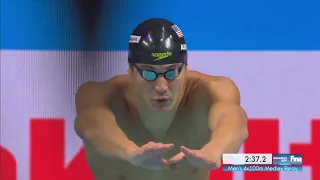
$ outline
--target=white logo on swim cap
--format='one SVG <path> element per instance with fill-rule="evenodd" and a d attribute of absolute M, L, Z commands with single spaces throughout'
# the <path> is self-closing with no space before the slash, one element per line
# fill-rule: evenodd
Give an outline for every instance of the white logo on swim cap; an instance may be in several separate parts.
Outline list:
<path fill-rule="evenodd" d="M 130 38 L 129 43 L 139 43 L 139 42 L 141 38 L 141 36 L 131 35 Z"/>
<path fill-rule="evenodd" d="M 186 44 L 181 44 L 181 50 L 187 50 L 187 48 Z"/>

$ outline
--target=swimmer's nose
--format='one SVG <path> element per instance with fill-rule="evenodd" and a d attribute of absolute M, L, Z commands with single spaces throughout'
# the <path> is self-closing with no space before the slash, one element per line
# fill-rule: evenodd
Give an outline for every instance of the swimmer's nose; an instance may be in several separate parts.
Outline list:
<path fill-rule="evenodd" d="M 165 77 L 159 76 L 161 77 L 159 77 L 156 79 L 155 90 L 157 92 L 160 94 L 163 94 L 168 91 L 168 82 Z"/>

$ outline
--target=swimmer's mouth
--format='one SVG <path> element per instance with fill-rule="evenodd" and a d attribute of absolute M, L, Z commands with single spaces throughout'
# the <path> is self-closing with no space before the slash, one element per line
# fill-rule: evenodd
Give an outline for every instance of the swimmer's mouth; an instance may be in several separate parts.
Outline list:
<path fill-rule="evenodd" d="M 158 102 L 165 102 L 169 100 L 169 98 L 164 97 L 162 98 L 154 98 L 153 100 L 157 101 Z"/>

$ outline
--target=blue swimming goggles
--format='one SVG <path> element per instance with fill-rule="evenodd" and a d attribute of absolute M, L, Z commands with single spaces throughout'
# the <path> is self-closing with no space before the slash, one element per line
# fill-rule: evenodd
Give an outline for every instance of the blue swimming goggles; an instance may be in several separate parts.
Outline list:
<path fill-rule="evenodd" d="M 136 69 L 137 70 L 141 77 L 148 81 L 154 81 L 159 75 L 163 74 L 166 79 L 169 80 L 173 80 L 177 78 L 181 72 L 185 63 L 182 63 L 180 66 L 169 70 L 163 73 L 158 73 L 152 70 L 144 69 L 139 68 L 136 64 L 133 64 Z"/>

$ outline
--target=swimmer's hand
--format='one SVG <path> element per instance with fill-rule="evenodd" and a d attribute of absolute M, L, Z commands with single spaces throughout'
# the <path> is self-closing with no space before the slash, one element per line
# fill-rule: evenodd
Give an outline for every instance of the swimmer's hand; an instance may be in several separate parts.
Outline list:
<path fill-rule="evenodd" d="M 133 164 L 132 165 L 141 167 L 152 170 L 153 170 L 175 169 L 174 164 L 168 164 L 167 160 L 163 159 L 163 154 L 172 149 L 175 146 L 172 144 L 166 144 L 160 143 L 150 142 L 134 150 L 130 153 L 130 158 L 129 163 Z"/>
<path fill-rule="evenodd" d="M 181 152 L 168 160 L 168 163 L 178 163 L 184 160 L 185 160 L 191 165 L 197 167 L 205 167 L 212 170 L 216 170 L 216 169 L 220 168 L 221 164 L 221 153 L 208 148 L 203 148 L 199 150 L 194 150 L 181 146 L 180 148 Z"/>

